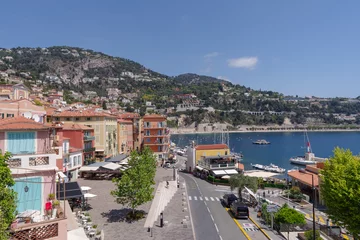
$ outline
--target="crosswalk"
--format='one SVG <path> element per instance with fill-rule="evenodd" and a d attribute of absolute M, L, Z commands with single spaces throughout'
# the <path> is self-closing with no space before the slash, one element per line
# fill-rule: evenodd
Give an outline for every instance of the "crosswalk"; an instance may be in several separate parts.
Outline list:
<path fill-rule="evenodd" d="M 221 197 L 215 197 L 199 196 L 188 196 L 189 201 L 206 201 L 219 202 L 221 201 Z"/>

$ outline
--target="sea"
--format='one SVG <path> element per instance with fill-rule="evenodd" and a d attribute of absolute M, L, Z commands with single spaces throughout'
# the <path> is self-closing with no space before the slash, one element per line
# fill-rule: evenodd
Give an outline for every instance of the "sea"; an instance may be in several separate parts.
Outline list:
<path fill-rule="evenodd" d="M 229 143 L 230 151 L 238 153 L 242 153 L 244 157 L 242 161 L 246 170 L 252 169 L 251 164 L 259 164 L 268 165 L 272 163 L 287 170 L 299 168 L 303 168 L 304 166 L 295 165 L 289 162 L 289 158 L 296 156 L 303 156 L 306 151 L 306 145 L 307 139 L 304 133 L 298 132 L 278 132 L 274 133 L 268 132 L 264 133 L 255 132 L 251 133 L 229 133 L 229 141 L 226 140 L 225 134 L 217 133 L 185 134 L 177 134 L 171 135 L 171 141 L 180 147 L 189 146 L 192 140 L 199 144 Z M 317 157 L 328 158 L 332 156 L 335 147 L 339 147 L 351 150 L 353 154 L 359 155 L 360 151 L 360 132 L 307 132 L 308 137 L 312 151 Z M 268 145 L 256 145 L 252 142 L 260 139 L 264 139 L 272 143 Z"/>

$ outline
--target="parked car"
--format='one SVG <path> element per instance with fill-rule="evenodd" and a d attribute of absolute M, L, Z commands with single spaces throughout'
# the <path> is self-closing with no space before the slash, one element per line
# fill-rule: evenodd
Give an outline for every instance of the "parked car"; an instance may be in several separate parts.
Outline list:
<path fill-rule="evenodd" d="M 249 216 L 249 208 L 244 204 L 240 202 L 233 202 L 230 207 L 231 211 L 233 214 L 235 218 L 246 218 L 246 220 Z"/>
<path fill-rule="evenodd" d="M 238 200 L 237 196 L 231 193 L 232 194 L 225 194 L 223 197 L 223 202 L 224 206 L 229 208 L 233 202 L 238 201 Z"/>

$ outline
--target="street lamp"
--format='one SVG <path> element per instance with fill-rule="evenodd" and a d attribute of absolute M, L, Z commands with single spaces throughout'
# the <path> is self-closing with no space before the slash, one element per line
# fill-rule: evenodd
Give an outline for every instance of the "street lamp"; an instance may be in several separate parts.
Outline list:
<path fill-rule="evenodd" d="M 302 172 L 300 173 L 311 175 L 312 179 L 312 183 L 313 199 L 313 206 L 312 210 L 313 214 L 313 239 L 316 239 L 315 224 L 315 192 L 314 179 L 314 175 L 306 172 L 304 169 L 300 169 L 299 172 Z"/>

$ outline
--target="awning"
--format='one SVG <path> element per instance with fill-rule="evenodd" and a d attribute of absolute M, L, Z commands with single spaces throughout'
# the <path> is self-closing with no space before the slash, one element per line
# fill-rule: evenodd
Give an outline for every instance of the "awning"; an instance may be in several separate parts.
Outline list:
<path fill-rule="evenodd" d="M 79 185 L 78 182 L 68 182 L 66 183 L 60 183 L 60 186 L 58 190 L 56 191 L 57 199 L 60 200 L 83 197 L 83 194 Z M 65 197 L 64 194 L 64 187 L 65 189 Z"/>
<path fill-rule="evenodd" d="M 100 167 L 98 166 L 93 166 L 95 167 L 87 166 L 83 166 L 79 169 L 80 173 L 82 171 L 95 171 Z"/>
<path fill-rule="evenodd" d="M 216 175 L 227 175 L 227 173 L 223 170 L 213 170 L 213 173 Z"/>
<path fill-rule="evenodd" d="M 231 174 L 229 175 L 234 174 L 238 174 L 238 172 L 234 169 L 231 169 L 227 170 L 223 170 L 227 173 L 225 174 Z"/>
<path fill-rule="evenodd" d="M 58 183 L 59 179 L 60 176 L 60 182 L 64 182 L 62 181 L 67 182 L 68 182 L 68 178 L 64 173 L 59 171 L 56 176 L 56 180 Z"/>
<path fill-rule="evenodd" d="M 109 162 L 109 163 L 105 165 L 100 167 L 101 168 L 109 170 L 116 170 L 120 168 L 121 166 L 118 164 L 114 164 L 116 163 Z"/>
<path fill-rule="evenodd" d="M 256 200 L 257 198 L 254 192 L 249 189 L 250 188 L 245 187 L 244 188 L 250 195 L 251 196 Z"/>
<path fill-rule="evenodd" d="M 203 168 L 199 166 L 196 166 L 196 170 L 197 168 L 200 172 L 201 170 L 202 172 Z"/>

